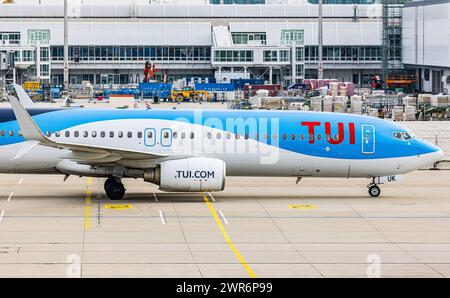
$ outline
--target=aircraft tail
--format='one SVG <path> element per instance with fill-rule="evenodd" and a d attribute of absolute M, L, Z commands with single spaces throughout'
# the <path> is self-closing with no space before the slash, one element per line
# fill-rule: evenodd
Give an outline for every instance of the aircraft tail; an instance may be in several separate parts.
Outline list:
<path fill-rule="evenodd" d="M 33 108 L 34 106 L 34 104 L 30 97 L 28 95 L 23 88 L 23 87 L 17 84 L 13 84 L 13 86 L 16 91 L 18 98 L 23 106 L 23 107 L 28 108 Z"/>

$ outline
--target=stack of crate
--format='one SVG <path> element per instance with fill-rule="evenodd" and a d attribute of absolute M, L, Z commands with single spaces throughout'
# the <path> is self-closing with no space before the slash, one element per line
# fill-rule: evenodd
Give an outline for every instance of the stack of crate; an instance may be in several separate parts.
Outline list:
<path fill-rule="evenodd" d="M 414 106 L 406 106 L 405 109 L 405 120 L 408 121 L 415 121 L 416 119 L 416 107 Z"/>
<path fill-rule="evenodd" d="M 395 121 L 403 121 L 404 119 L 404 111 L 403 106 L 395 106 L 392 111 L 392 119 Z"/>
<path fill-rule="evenodd" d="M 362 114 L 362 97 L 360 96 L 355 95 L 351 97 L 351 113 L 354 114 Z"/>
<path fill-rule="evenodd" d="M 334 98 L 334 112 L 343 113 L 347 111 L 347 97 L 345 96 L 339 96 Z"/>
<path fill-rule="evenodd" d="M 320 97 L 312 97 L 310 101 L 310 110 L 313 111 L 318 112 L 322 111 L 322 98 Z"/>
<path fill-rule="evenodd" d="M 326 112 L 332 112 L 333 110 L 333 97 L 329 96 L 325 96 L 323 100 L 323 111 Z"/>

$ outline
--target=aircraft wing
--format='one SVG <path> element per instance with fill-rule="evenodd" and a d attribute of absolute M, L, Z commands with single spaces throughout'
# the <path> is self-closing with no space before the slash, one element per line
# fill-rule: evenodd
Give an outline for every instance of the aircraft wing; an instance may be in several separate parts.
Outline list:
<path fill-rule="evenodd" d="M 72 159 L 95 162 L 97 160 L 106 160 L 117 161 L 122 159 L 131 160 L 145 160 L 168 157 L 168 155 L 163 155 L 155 153 L 140 151 L 133 151 L 124 149 L 105 146 L 89 145 L 70 143 L 60 142 L 54 141 L 45 136 L 31 116 L 17 98 L 8 96 L 23 136 L 28 143 L 26 147 L 18 156 L 23 156 L 26 152 L 24 151 L 30 150 L 35 146 L 37 141 L 41 145 L 61 149 L 69 150 L 73 151 Z"/>

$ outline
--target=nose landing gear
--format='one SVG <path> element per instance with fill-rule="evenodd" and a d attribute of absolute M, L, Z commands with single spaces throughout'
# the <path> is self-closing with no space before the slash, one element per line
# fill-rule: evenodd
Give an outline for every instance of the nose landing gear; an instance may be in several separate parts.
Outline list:
<path fill-rule="evenodd" d="M 381 193 L 381 189 L 380 188 L 375 182 L 375 178 L 374 178 L 371 184 L 368 185 L 369 195 L 374 198 L 375 198 L 379 197 Z"/>
<path fill-rule="evenodd" d="M 107 197 L 111 200 L 121 200 L 125 197 L 126 190 L 120 178 L 113 177 L 109 177 L 105 182 L 104 187 Z"/>

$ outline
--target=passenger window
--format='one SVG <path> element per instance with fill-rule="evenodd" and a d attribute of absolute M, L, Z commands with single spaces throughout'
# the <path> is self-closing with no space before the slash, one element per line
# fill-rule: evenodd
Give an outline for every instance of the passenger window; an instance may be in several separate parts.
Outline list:
<path fill-rule="evenodd" d="M 120 131 L 118 134 L 119 139 L 120 138 L 123 138 L 124 134 L 124 133 Z"/>
<path fill-rule="evenodd" d="M 51 137 L 51 132 L 49 131 L 47 131 L 46 134 L 47 137 Z"/>
<path fill-rule="evenodd" d="M 296 139 L 296 134 L 293 134 L 292 136 L 292 140 L 295 141 Z"/>
<path fill-rule="evenodd" d="M 170 135 L 169 132 L 164 132 L 164 139 L 169 139 Z"/>
<path fill-rule="evenodd" d="M 59 131 L 55 133 L 55 135 L 58 139 L 61 135 L 61 134 Z M 19 132 L 19 136 L 21 136 L 21 132 Z"/>
<path fill-rule="evenodd" d="M 222 139 L 222 134 L 221 133 L 217 133 L 217 139 L 220 140 Z"/>
<path fill-rule="evenodd" d="M 184 139 L 186 138 L 186 134 L 184 131 L 181 135 L 181 138 Z"/>
<path fill-rule="evenodd" d="M 86 138 L 90 135 L 89 134 L 88 131 L 84 131 L 83 133 L 83 137 Z"/>
<path fill-rule="evenodd" d="M 104 131 L 103 131 L 100 133 L 100 137 L 103 138 L 107 137 L 106 136 L 106 132 Z"/>
<path fill-rule="evenodd" d="M 195 135 L 194 133 L 191 133 L 190 136 L 191 139 L 194 139 Z"/>
<path fill-rule="evenodd" d="M 282 137 L 282 138 L 285 142 L 287 139 L 287 134 L 283 134 Z"/>
<path fill-rule="evenodd" d="M 6 134 L 4 130 L 0 131 L 0 136 L 4 137 Z"/>
<path fill-rule="evenodd" d="M 151 130 L 150 129 L 147 133 L 147 137 L 148 139 L 152 139 L 153 137 L 153 131 Z"/>
<path fill-rule="evenodd" d="M 97 132 L 95 131 L 92 132 L 92 137 L 95 138 L 97 137 Z"/>
<path fill-rule="evenodd" d="M 70 137 L 70 131 L 66 131 L 65 133 L 65 137 L 68 138 Z"/>
<path fill-rule="evenodd" d="M 114 138 L 114 134 L 115 135 L 113 131 L 110 131 L 109 133 L 109 137 L 112 138 Z"/>
<path fill-rule="evenodd" d="M 232 137 L 230 133 L 227 133 L 226 137 L 229 141 Z"/>
<path fill-rule="evenodd" d="M 320 141 L 322 140 L 322 135 L 320 134 L 318 135 L 317 136 L 317 140 Z"/>
<path fill-rule="evenodd" d="M 133 137 L 133 133 L 132 132 L 128 132 L 127 135 L 128 138 L 132 138 Z"/>
<path fill-rule="evenodd" d="M 19 131 L 18 134 L 19 137 L 22 137 L 23 135 L 21 131 Z"/>
<path fill-rule="evenodd" d="M 309 140 L 310 142 L 314 142 L 314 135 L 310 134 L 309 136 Z"/>
<path fill-rule="evenodd" d="M 266 135 L 265 133 L 263 137 L 266 142 L 268 139 L 269 138 L 267 132 Z"/>
<path fill-rule="evenodd" d="M 304 134 L 300 134 L 299 139 L 302 141 L 306 140 L 305 139 L 305 135 Z"/>
<path fill-rule="evenodd" d="M 212 133 L 208 132 L 207 134 L 207 138 L 210 139 L 212 139 Z"/>
<path fill-rule="evenodd" d="M 137 136 L 140 140 L 141 138 L 142 140 L 143 134 L 142 132 L 138 132 Z"/>
<path fill-rule="evenodd" d="M 173 132 L 173 139 L 177 139 L 178 137 L 178 133 L 177 132 Z"/>
<path fill-rule="evenodd" d="M 278 139 L 278 134 L 274 134 L 272 138 L 274 140 L 272 141 L 277 141 Z"/>
<path fill-rule="evenodd" d="M 240 135 L 238 134 L 236 134 L 235 138 L 236 136 L 236 140 L 239 140 L 240 139 Z"/>
<path fill-rule="evenodd" d="M 249 138 L 249 134 L 245 134 L 245 140 L 248 140 Z"/>
<path fill-rule="evenodd" d="M 79 137 L 79 131 L 75 131 L 74 133 L 74 137 L 77 138 Z"/>
<path fill-rule="evenodd" d="M 10 138 L 11 137 L 14 137 L 14 131 L 11 130 L 9 133 Z"/>

